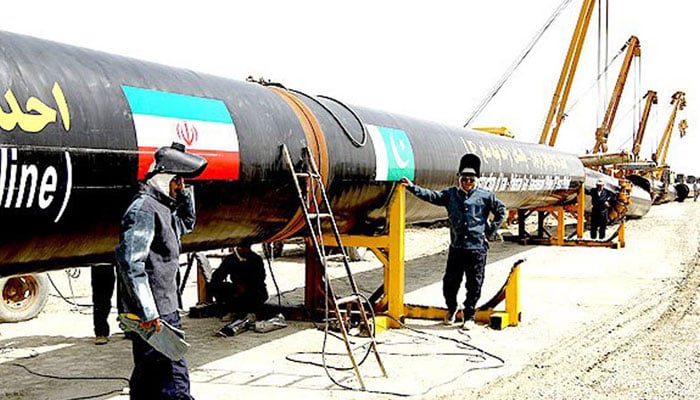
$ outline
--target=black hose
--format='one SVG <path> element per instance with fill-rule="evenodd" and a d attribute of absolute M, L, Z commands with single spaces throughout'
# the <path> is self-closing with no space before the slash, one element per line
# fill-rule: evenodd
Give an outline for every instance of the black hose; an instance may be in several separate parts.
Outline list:
<path fill-rule="evenodd" d="M 30 374 L 40 377 L 45 378 L 61 380 L 115 380 L 124 381 L 128 383 L 130 379 L 123 377 L 106 377 L 86 376 L 82 377 L 74 376 L 60 376 L 36 372 L 21 364 L 17 363 L 10 363 L 9 365 L 21 368 Z M 84 400 L 97 398 L 122 392 L 122 389 L 116 389 L 92 395 L 73 397 L 65 400 Z"/>
<path fill-rule="evenodd" d="M 366 143 L 368 134 L 365 126 L 361 119 L 352 109 L 342 102 L 334 98 L 327 96 L 322 95 L 318 95 L 318 97 L 326 99 L 334 102 L 344 108 L 356 119 L 362 130 L 362 138 L 360 142 L 357 142 L 355 138 L 348 134 L 348 132 L 344 130 L 344 131 L 353 144 L 357 147 L 363 147 Z"/>
<path fill-rule="evenodd" d="M 335 102 L 350 112 L 357 120 L 362 130 L 362 140 L 358 142 L 350 133 L 345 126 L 334 112 L 322 102 L 313 96 L 307 94 L 298 90 L 292 89 L 286 89 L 293 93 L 302 95 L 315 102 L 331 115 L 331 116 L 338 124 L 344 133 L 355 147 L 362 147 L 366 144 L 367 138 L 367 133 L 366 128 L 357 114 L 352 111 L 349 107 L 339 101 L 326 96 L 318 96 Z"/>
<path fill-rule="evenodd" d="M 281 293 L 272 267 L 273 249 L 274 244 L 271 242 L 267 243 L 262 243 L 262 246 L 265 247 L 267 246 L 267 250 L 263 249 L 263 253 L 267 261 L 268 266 L 273 283 L 277 292 L 278 306 L 281 310 Z"/>
<path fill-rule="evenodd" d="M 54 289 L 58 294 L 60 298 L 64 300 L 67 303 L 74 306 L 85 307 L 93 307 L 93 304 L 83 304 L 77 303 L 66 298 L 62 293 L 57 287 L 50 275 L 50 274 L 47 273 L 46 275 Z M 69 278 L 70 280 L 70 276 L 69 274 Z"/>

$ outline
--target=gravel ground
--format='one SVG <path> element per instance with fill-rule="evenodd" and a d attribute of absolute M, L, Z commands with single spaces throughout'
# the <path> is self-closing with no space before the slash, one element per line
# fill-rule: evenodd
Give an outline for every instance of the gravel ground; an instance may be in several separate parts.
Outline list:
<path fill-rule="evenodd" d="M 470 333 L 470 343 L 505 359 L 504 367 L 476 372 L 470 365 L 435 356 L 417 359 L 385 355 L 393 380 L 379 385 L 423 399 L 472 398 L 495 399 L 674 399 L 698 398 L 696 391 L 700 384 L 700 334 L 697 330 L 699 310 L 697 300 L 700 277 L 697 252 L 700 241 L 700 204 L 689 202 L 655 206 L 644 219 L 628 222 L 626 249 L 537 247 L 497 242 L 491 250 L 482 300 L 491 296 L 503 282 L 514 259 L 528 258 L 521 270 L 523 321 L 519 327 L 496 331 L 482 327 Z M 36 377 L 14 364 L 21 364 L 33 370 L 64 377 L 89 376 L 125 378 L 131 369 L 130 343 L 115 333 L 109 345 L 97 347 L 92 344 L 91 308 L 69 306 L 54 293 L 44 312 L 34 320 L 12 324 L 0 324 L 0 399 L 68 399 L 104 393 L 124 387 L 124 380 L 75 381 Z M 217 371 L 232 371 L 254 358 L 264 369 L 269 358 L 273 372 L 300 370 L 295 364 L 287 370 L 279 355 L 295 353 L 305 346 L 317 350 L 321 339 L 308 323 L 291 321 L 289 328 L 264 335 L 247 335 L 223 340 L 212 335 L 223 324 L 216 318 L 196 319 L 183 318 L 192 348 L 187 358 L 193 377 L 193 391 L 199 400 L 247 396 L 287 399 L 292 393 L 307 398 L 397 398 L 393 396 L 345 391 L 333 386 L 322 373 L 314 372 L 321 389 L 264 386 L 242 383 L 215 384 L 206 376 Z M 442 306 L 440 283 L 449 238 L 446 228 L 411 228 L 406 235 L 406 302 Z M 303 267 L 298 260 L 299 250 L 290 245 L 286 255 L 274 264 L 284 303 L 299 304 L 303 295 Z M 50 273 L 63 295 L 73 294 L 77 303 L 89 303 L 89 270 L 83 269 L 76 280 L 59 271 Z M 370 254 L 364 262 L 353 263 L 353 271 L 362 291 L 369 295 L 382 280 L 383 272 Z M 407 321 L 414 327 L 426 328 L 437 334 L 459 337 L 458 332 L 434 323 Z M 381 342 L 405 341 L 406 329 L 382 335 Z M 187 308 L 195 303 L 194 279 L 187 287 L 184 302 Z M 342 276 L 342 266 L 328 268 L 336 276 Z M 407 351 L 420 352 L 423 345 L 418 342 Z M 408 390 L 412 381 L 429 384 Z M 268 275 L 268 288 L 274 293 L 274 285 Z M 395 351 L 393 347 L 381 346 L 380 351 Z M 113 332 L 120 332 L 113 320 Z M 108 395 L 94 398 L 115 398 Z"/>
<path fill-rule="evenodd" d="M 646 218 L 630 222 L 631 243 L 646 246 L 648 251 L 660 252 L 669 263 L 658 265 L 655 272 L 672 278 L 660 278 L 651 286 L 642 288 L 631 302 L 618 305 L 592 323 L 581 327 L 574 334 L 555 343 L 529 360 L 526 366 L 513 375 L 502 377 L 481 388 L 456 392 L 461 396 L 491 399 L 700 399 L 700 332 L 697 328 L 700 321 L 699 291 L 700 285 L 700 256 L 698 252 L 698 232 L 700 225 L 700 207 L 695 203 L 673 203 L 655 207 Z M 644 255 L 640 253 L 640 258 L 630 259 L 631 263 L 639 262 Z"/>

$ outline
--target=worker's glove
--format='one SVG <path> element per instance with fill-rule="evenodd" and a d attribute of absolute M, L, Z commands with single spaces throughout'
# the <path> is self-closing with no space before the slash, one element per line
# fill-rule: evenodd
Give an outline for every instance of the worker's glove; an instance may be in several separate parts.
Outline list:
<path fill-rule="evenodd" d="M 176 198 L 176 203 L 179 205 L 185 204 L 189 202 L 192 195 L 192 191 L 191 186 L 186 186 L 182 189 L 177 189 L 175 190 Z"/>
<path fill-rule="evenodd" d="M 160 320 L 159 318 L 155 318 L 155 319 L 148 321 L 144 321 L 140 322 L 140 326 L 144 329 L 148 331 L 153 330 L 157 333 L 160 332 L 161 328 Z"/>

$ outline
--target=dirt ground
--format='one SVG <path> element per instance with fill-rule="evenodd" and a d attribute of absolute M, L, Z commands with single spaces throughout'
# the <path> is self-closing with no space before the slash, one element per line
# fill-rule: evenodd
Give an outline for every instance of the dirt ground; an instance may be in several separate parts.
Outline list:
<path fill-rule="evenodd" d="M 660 278 L 651 286 L 643 289 L 628 304 L 620 304 L 613 312 L 600 315 L 600 319 L 580 329 L 576 334 L 556 343 L 532 358 L 523 369 L 510 376 L 500 378 L 482 388 L 459 393 L 467 397 L 486 399 L 700 399 L 700 332 L 697 328 L 700 322 L 700 258 L 698 254 L 698 231 L 700 204 L 687 202 L 683 204 L 674 203 L 654 207 L 649 215 L 642 220 L 632 221 L 633 241 L 642 239 L 653 249 L 662 253 L 669 264 L 659 265 L 660 269 L 671 272 L 677 267 L 677 273 Z"/>
<path fill-rule="evenodd" d="M 297 397 L 350 399 L 410 397 L 424 399 L 472 398 L 495 399 L 671 399 L 700 398 L 696 393 L 700 383 L 700 336 L 698 332 L 700 272 L 697 247 L 700 242 L 700 204 L 687 202 L 655 206 L 645 218 L 627 223 L 627 246 L 623 249 L 526 246 L 505 242 L 492 245 L 482 299 L 488 299 L 502 285 L 514 260 L 526 258 L 521 270 L 521 300 L 524 318 L 520 326 L 497 331 L 481 326 L 467 334 L 431 321 L 407 320 L 407 328 L 379 334 L 380 350 L 391 378 L 377 378 L 377 368 L 364 370 L 369 390 L 364 393 L 343 389 L 332 383 L 321 368 L 290 362 L 290 358 L 308 358 L 320 349 L 324 336 L 308 322 L 289 321 L 290 327 L 263 335 L 251 333 L 232 338 L 218 338 L 213 335 L 223 324 L 216 318 L 194 319 L 185 316 L 183 322 L 192 347 L 187 357 L 196 398 L 205 400 L 246 396 L 273 398 Z M 34 320 L 12 324 L 0 324 L 0 399 L 59 399 L 100 398 L 127 399 L 121 394 L 132 366 L 129 340 L 124 340 L 112 317 L 112 338 L 107 346 L 92 345 L 91 307 L 70 305 L 58 296 L 58 292 L 78 304 L 90 304 L 89 268 L 70 272 L 57 271 L 50 274 L 56 287 L 44 312 Z M 440 285 L 449 239 L 447 228 L 410 228 L 406 234 L 406 303 L 443 306 Z M 282 304 L 298 305 L 302 302 L 304 277 L 299 248 L 288 246 L 283 256 L 273 266 Z M 365 261 L 353 263 L 353 271 L 361 291 L 369 296 L 382 282 L 383 270 L 368 252 Z M 186 309 L 195 304 L 195 281 L 190 279 L 183 300 Z M 268 273 L 269 302 L 276 303 L 275 284 Z M 340 263 L 328 268 L 332 276 L 343 276 Z M 345 374 L 340 383 L 356 387 L 352 374 Z M 345 290 L 338 279 L 338 291 Z"/>

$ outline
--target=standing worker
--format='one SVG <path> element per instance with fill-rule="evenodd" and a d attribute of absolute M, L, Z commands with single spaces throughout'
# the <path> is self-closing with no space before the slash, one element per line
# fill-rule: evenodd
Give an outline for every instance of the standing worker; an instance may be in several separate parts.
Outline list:
<path fill-rule="evenodd" d="M 467 154 L 461 160 L 458 172 L 458 184 L 438 192 L 420 187 L 405 177 L 401 178 L 401 183 L 412 193 L 423 200 L 446 208 L 450 225 L 450 244 L 445 273 L 443 279 L 443 293 L 448 311 L 444 323 L 451 325 L 456 322 L 457 312 L 457 294 L 464 275 L 466 278 L 465 286 L 467 290 L 464 306 L 462 329 L 473 329 L 476 304 L 481 295 L 489 238 L 493 238 L 506 217 L 505 204 L 496 198 L 494 193 L 477 187 L 477 179 L 480 173 L 480 161 L 475 155 Z M 494 216 L 493 222 L 489 224 L 489 214 Z"/>
<path fill-rule="evenodd" d="M 190 188 L 185 188 L 183 178 L 192 178 L 201 174 L 208 164 L 203 157 L 185 152 L 184 144 L 174 143 L 169 147 L 162 147 L 155 152 L 155 160 L 146 176 L 146 180 L 124 215 L 121 223 L 120 242 L 116 249 L 116 256 L 118 263 L 118 284 L 122 294 L 123 311 L 138 316 L 142 329 L 160 331 L 162 320 L 176 328 L 182 328 L 178 312 L 179 296 L 176 280 L 179 271 L 180 235 L 191 232 L 195 223 L 194 195 Z M 172 360 L 152 347 L 139 336 L 134 335 L 132 352 L 135 365 L 130 380 L 130 399 L 191 399 L 188 369 L 184 359 Z"/>
<path fill-rule="evenodd" d="M 93 325 L 95 337 L 95 345 L 103 345 L 109 343 L 110 329 L 108 319 L 111 308 L 111 300 L 113 295 L 115 284 L 115 267 L 111 265 L 109 266 L 91 266 L 91 281 L 93 312 Z"/>
<path fill-rule="evenodd" d="M 613 193 L 604 188 L 604 184 L 603 180 L 599 179 L 596 182 L 596 188 L 588 192 L 591 197 L 591 203 L 592 207 L 591 214 L 590 232 L 592 240 L 605 240 L 606 234 L 606 229 L 608 218 L 608 212 Z"/>
<path fill-rule="evenodd" d="M 698 178 L 696 178 L 696 179 L 693 183 L 693 194 L 694 202 L 696 202 L 698 197 L 700 193 L 700 188 L 698 184 Z"/>

